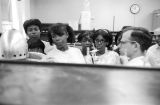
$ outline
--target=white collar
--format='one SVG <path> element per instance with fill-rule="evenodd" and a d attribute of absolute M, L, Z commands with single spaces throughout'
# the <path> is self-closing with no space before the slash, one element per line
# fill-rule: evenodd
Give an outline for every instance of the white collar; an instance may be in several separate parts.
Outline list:
<path fill-rule="evenodd" d="M 144 56 L 139 56 L 137 57 L 136 57 L 128 61 L 130 61 L 137 60 L 144 59 Z"/>

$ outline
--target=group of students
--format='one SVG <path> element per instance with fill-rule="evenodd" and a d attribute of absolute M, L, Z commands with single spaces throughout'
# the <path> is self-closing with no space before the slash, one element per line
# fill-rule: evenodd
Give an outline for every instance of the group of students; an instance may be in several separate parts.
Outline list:
<path fill-rule="evenodd" d="M 133 27 L 131 26 L 126 28 L 122 30 L 117 39 L 117 48 L 115 49 L 112 48 L 113 39 L 111 34 L 109 30 L 105 29 L 101 29 L 89 31 L 86 31 L 78 36 L 78 40 L 81 44 L 81 49 L 75 47 L 71 47 L 66 43 L 75 43 L 75 37 L 73 29 L 69 25 L 61 23 L 54 24 L 50 26 L 48 30 L 48 34 L 49 42 L 42 41 L 40 38 L 41 32 L 41 23 L 39 19 L 29 19 L 31 20 L 26 20 L 23 25 L 25 32 L 27 36 L 27 40 L 25 39 L 28 46 L 27 49 L 29 53 L 27 57 L 29 58 L 38 59 L 37 61 L 53 62 L 62 63 L 71 63 L 90 64 L 113 65 L 137 66 L 144 67 L 160 66 L 160 51 L 156 51 L 160 49 L 160 29 L 157 29 L 155 32 L 157 43 L 156 45 L 151 46 L 152 44 L 152 36 L 148 30 L 142 27 Z M 4 53 L 5 51 L 6 54 L 6 48 L 4 52 L 2 47 L 1 50 L 1 59 L 6 58 Z M 5 45 L 2 40 L 6 40 L 7 39 L 5 33 L 1 38 L 1 44 Z M 13 50 L 19 50 L 18 46 L 17 48 Z M 12 36 L 17 37 L 16 35 L 12 35 Z M 13 37 L 9 39 L 11 40 L 14 38 Z M 20 53 L 21 51 L 17 52 Z M 13 57 L 15 57 L 14 54 Z M 8 45 L 10 44 L 5 44 Z M 13 43 L 12 46 L 13 48 Z"/>

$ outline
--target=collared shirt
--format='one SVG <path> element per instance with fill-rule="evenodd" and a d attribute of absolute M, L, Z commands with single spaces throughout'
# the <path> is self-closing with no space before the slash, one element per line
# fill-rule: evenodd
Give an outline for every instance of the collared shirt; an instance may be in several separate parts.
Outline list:
<path fill-rule="evenodd" d="M 148 60 L 152 66 L 160 66 L 160 46 L 158 44 L 154 44 L 156 45 L 151 46 L 148 50 L 146 54 L 146 56 Z"/>
<path fill-rule="evenodd" d="M 129 61 L 124 65 L 126 66 L 130 66 L 143 67 L 150 67 L 150 65 L 148 61 L 146 60 L 145 56 L 141 56 L 134 58 Z"/>

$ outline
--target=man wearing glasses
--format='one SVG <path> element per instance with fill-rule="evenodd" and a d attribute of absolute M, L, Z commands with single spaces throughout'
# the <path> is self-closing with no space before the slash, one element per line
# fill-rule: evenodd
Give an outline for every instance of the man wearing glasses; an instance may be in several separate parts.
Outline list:
<path fill-rule="evenodd" d="M 156 29 L 155 28 L 154 32 L 156 44 L 155 44 L 148 49 L 147 54 L 146 54 L 149 61 L 152 67 L 153 66 L 160 66 L 160 27 Z"/>
<path fill-rule="evenodd" d="M 140 27 L 130 27 L 126 29 L 122 32 L 122 38 L 119 46 L 120 48 L 120 55 L 122 56 L 121 59 L 122 64 L 128 66 L 139 66 L 143 67 L 146 66 L 150 66 L 150 65 L 146 59 L 145 58 L 145 53 L 146 51 L 150 46 L 152 42 L 152 37 L 150 33 L 147 29 Z M 125 61 L 126 59 L 123 58 L 128 58 L 127 61 Z"/>

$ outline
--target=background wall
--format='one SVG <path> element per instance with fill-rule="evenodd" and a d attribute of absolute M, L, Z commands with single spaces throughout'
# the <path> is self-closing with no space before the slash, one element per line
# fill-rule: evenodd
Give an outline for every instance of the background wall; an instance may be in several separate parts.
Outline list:
<path fill-rule="evenodd" d="M 23 24 L 26 19 L 30 18 L 30 0 L 0 0 L 0 32 L 2 32 L 2 33 L 11 28 L 14 28 L 20 30 L 22 33 L 23 31 Z"/>
<path fill-rule="evenodd" d="M 2 4 L 0 0 L 0 34 L 2 31 L 2 5 L 1 7 Z"/>
<path fill-rule="evenodd" d="M 119 31 L 122 27 L 126 25 L 137 26 L 142 26 L 149 29 L 151 32 L 152 26 L 152 12 L 155 10 L 160 8 L 160 0 L 90 0 L 91 11 L 92 15 L 92 27 L 97 29 L 98 28 L 106 28 L 110 30 L 113 30 L 113 18 L 115 15 L 115 25 L 114 27 L 115 31 Z M 83 9 L 83 4 L 84 0 L 30 0 L 31 6 L 31 18 L 39 18 L 42 22 L 49 23 L 62 22 L 66 23 L 73 22 L 78 22 L 80 15 L 80 13 Z M 135 15 L 131 14 L 129 10 L 129 8 L 133 3 L 137 3 L 141 6 L 141 10 L 139 14 Z"/>

